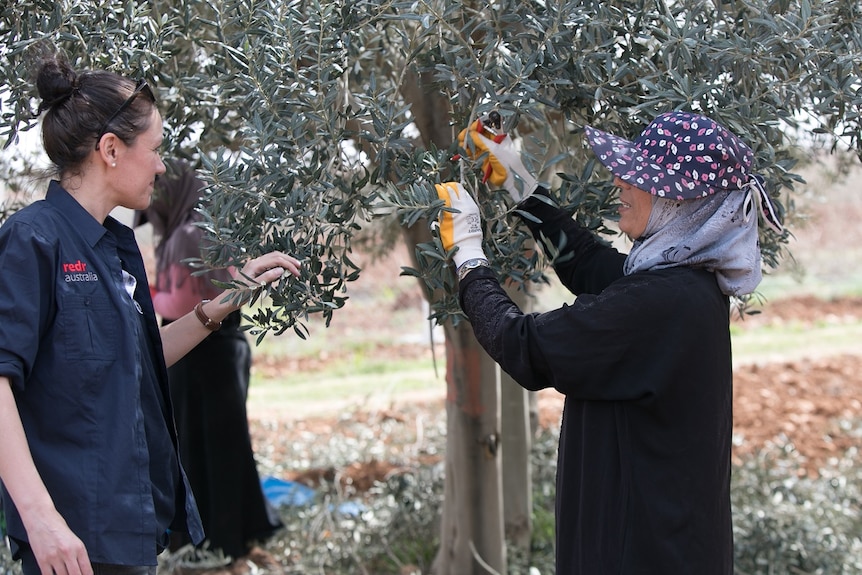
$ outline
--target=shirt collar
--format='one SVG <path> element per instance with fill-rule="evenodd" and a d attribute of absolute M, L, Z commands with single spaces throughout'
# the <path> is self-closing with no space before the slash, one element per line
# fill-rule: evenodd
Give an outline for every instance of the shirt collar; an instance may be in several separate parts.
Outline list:
<path fill-rule="evenodd" d="M 49 185 L 46 197 L 47 201 L 65 215 L 91 247 L 96 245 L 109 230 L 124 241 L 129 241 L 133 234 L 129 228 L 109 215 L 102 226 L 84 207 L 57 181 L 53 179 Z"/>
<path fill-rule="evenodd" d="M 64 189 L 58 181 L 52 180 L 49 185 L 46 197 L 47 201 L 65 215 L 90 246 L 94 246 L 105 234 L 106 228 L 102 225 L 88 212 L 84 208 L 68 191 Z"/>

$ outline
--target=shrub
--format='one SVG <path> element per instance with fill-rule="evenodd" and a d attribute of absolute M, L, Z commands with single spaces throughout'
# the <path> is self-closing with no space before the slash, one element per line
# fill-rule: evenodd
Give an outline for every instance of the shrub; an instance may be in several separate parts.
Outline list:
<path fill-rule="evenodd" d="M 816 479 L 798 477 L 797 470 L 801 467 L 798 454 L 790 443 L 784 442 L 762 451 L 734 470 L 732 488 L 735 541 L 735 562 L 737 575 L 765 575 L 774 573 L 847 575 L 862 574 L 862 470 L 852 462 L 857 455 L 852 451 L 836 461 L 834 466 L 821 470 L 821 476 Z"/>

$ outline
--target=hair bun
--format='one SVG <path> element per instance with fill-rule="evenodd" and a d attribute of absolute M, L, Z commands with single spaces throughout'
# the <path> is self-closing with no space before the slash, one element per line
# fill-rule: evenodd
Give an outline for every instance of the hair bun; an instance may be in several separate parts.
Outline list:
<path fill-rule="evenodd" d="M 36 82 L 39 95 L 42 100 L 38 110 L 37 116 L 44 111 L 60 104 L 66 100 L 78 90 L 78 78 L 76 73 L 66 61 L 53 56 L 44 60 L 40 66 Z"/>

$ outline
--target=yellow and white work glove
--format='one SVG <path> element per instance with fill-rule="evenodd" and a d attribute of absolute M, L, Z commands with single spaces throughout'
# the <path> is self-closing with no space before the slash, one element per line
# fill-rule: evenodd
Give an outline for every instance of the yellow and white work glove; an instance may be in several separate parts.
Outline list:
<path fill-rule="evenodd" d="M 488 266 L 488 261 L 482 247 L 483 239 L 480 214 L 478 206 L 463 186 L 457 182 L 446 182 L 435 186 L 438 198 L 444 201 L 446 206 L 455 209 L 459 212 L 441 211 L 439 233 L 444 248 L 448 251 L 455 247 L 459 248 L 452 257 L 461 280 L 468 270 L 481 266 Z"/>
<path fill-rule="evenodd" d="M 511 138 L 505 134 L 499 135 L 492 139 L 485 136 L 482 132 L 482 123 L 478 120 L 460 132 L 458 138 L 459 146 L 467 152 L 470 158 L 477 159 L 486 153 L 483 164 L 483 171 L 485 175 L 485 180 L 497 188 L 505 188 L 515 203 L 519 203 L 531 195 L 538 187 L 537 179 L 527 170 L 522 161 L 520 152 L 516 149 Z"/>

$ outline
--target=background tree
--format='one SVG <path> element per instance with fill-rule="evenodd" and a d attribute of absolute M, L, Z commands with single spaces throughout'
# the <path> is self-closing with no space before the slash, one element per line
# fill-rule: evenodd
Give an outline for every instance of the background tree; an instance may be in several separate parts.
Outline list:
<path fill-rule="evenodd" d="M 458 310 L 454 277 L 439 241 L 427 226 L 441 209 L 431 184 L 457 178 L 482 198 L 487 251 L 498 274 L 514 289 L 542 280 L 548 258 L 533 250 L 504 195 L 480 185 L 474 165 L 454 161 L 456 132 L 480 113 L 498 108 L 507 131 L 521 141 L 529 163 L 551 184 L 552 198 L 586 225 L 605 234 L 613 217 L 608 173 L 599 173 L 581 138 L 585 123 L 633 138 L 658 113 L 672 109 L 703 111 L 750 142 L 770 192 L 792 213 L 798 142 L 853 150 L 862 158 L 862 73 L 862 14 L 856 1 L 623 1 L 597 2 L 514 0 L 484 2 L 343 0 L 339 2 L 260 0 L 122 2 L 5 0 L 1 7 L 3 136 L 11 147 L 21 131 L 34 128 L 33 56 L 42 50 L 60 46 L 77 67 L 105 68 L 150 79 L 157 90 L 167 127 L 167 153 L 197 160 L 211 185 L 202 212 L 215 243 L 206 260 L 222 265 L 276 247 L 305 259 L 302 278 L 276 289 L 253 317 L 257 337 L 292 330 L 304 338 L 307 314 L 320 313 L 328 320 L 346 301 L 346 285 L 360 274 L 350 255 L 359 230 L 378 229 L 371 222 L 399 222 L 407 242 L 415 247 L 415 265 L 403 272 L 421 280 L 432 303 L 432 317 L 446 326 L 449 438 L 445 505 L 436 573 L 505 572 L 501 493 L 499 385 Z M 767 266 L 777 266 L 788 238 L 765 230 L 761 239 Z M 10 183 L 29 170 L 26 160 L 9 167 Z M 479 385 L 483 372 L 492 384 Z"/>

